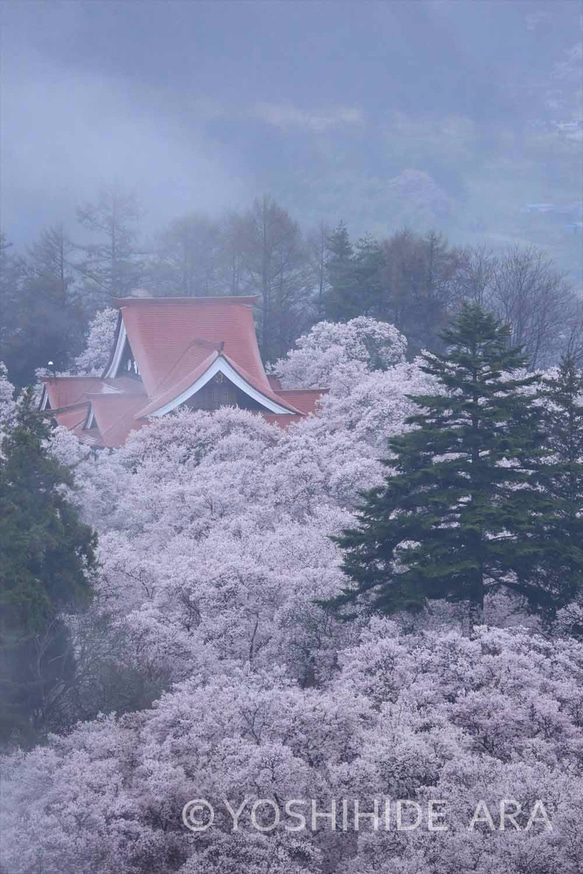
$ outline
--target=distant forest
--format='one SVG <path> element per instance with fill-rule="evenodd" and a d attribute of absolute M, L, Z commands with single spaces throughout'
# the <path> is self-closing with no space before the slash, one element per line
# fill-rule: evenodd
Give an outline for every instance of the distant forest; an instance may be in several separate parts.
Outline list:
<path fill-rule="evenodd" d="M 93 202 L 80 205 L 77 211 L 78 228 L 69 234 L 61 224 L 43 230 L 36 242 L 20 253 L 2 236 L 0 255 L 0 356 L 13 383 L 20 387 L 34 381 L 36 369 L 51 366 L 57 371 L 74 371 L 74 360 L 83 349 L 90 319 L 114 300 L 141 290 L 153 296 L 258 295 L 256 318 L 262 355 L 270 363 L 285 355 L 299 336 L 320 320 L 345 321 L 362 314 L 393 323 L 408 338 L 411 357 L 422 349 L 439 350 L 439 332 L 465 299 L 482 304 L 512 326 L 512 343 L 523 345 L 532 368 L 550 366 L 566 351 L 579 352 L 583 337 L 581 300 L 563 273 L 544 252 L 531 245 L 494 251 L 484 247 L 454 247 L 439 229 L 423 233 L 404 228 L 383 239 L 367 234 L 354 240 L 343 221 L 304 229 L 285 208 L 268 196 L 256 199 L 248 209 L 213 218 L 196 211 L 173 220 L 149 240 L 141 232 L 142 211 L 136 193 L 117 185 L 104 186 Z"/>

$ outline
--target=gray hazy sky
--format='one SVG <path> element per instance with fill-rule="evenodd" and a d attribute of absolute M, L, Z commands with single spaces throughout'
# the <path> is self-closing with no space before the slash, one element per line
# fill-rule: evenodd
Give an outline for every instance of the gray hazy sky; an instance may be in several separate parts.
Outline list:
<path fill-rule="evenodd" d="M 384 230 L 402 171 L 422 172 L 450 203 L 448 230 L 488 224 L 488 217 L 506 197 L 510 236 L 520 236 L 509 213 L 529 202 L 548 201 L 556 186 L 564 186 L 563 199 L 576 196 L 572 147 L 538 142 L 532 153 L 532 124 L 573 121 L 575 85 L 556 80 L 556 69 L 580 39 L 581 5 L 577 0 L 406 0 L 344 2 L 309 0 L 210 2 L 29 1 L 3 4 L 1 122 L 2 224 L 16 244 L 30 240 L 42 226 L 61 219 L 73 226 L 75 203 L 93 197 L 101 183 L 117 178 L 138 189 L 147 213 L 147 230 L 193 208 L 212 212 L 245 205 L 257 194 L 272 193 L 304 221 L 344 219 L 358 229 Z M 515 164 L 520 166 L 522 148 L 527 179 L 517 188 Z M 503 178 L 496 204 L 488 205 L 493 179 Z M 548 103 L 554 87 L 559 93 L 559 110 Z"/>

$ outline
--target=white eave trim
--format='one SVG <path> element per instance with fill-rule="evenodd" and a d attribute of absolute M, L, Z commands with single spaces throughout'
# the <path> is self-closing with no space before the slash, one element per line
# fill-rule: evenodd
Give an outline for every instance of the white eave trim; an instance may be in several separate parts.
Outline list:
<path fill-rule="evenodd" d="M 82 430 L 88 430 L 96 426 L 95 417 L 92 404 L 90 404 L 88 415 L 85 423 Z"/>
<path fill-rule="evenodd" d="M 41 398 L 41 401 L 39 409 L 40 412 L 47 410 L 49 406 L 49 398 L 46 383 L 43 387 Z"/>
<path fill-rule="evenodd" d="M 116 346 L 111 364 L 107 371 L 102 378 L 116 378 L 118 369 L 121 361 L 127 337 L 127 334 L 122 317 Z"/>
<path fill-rule="evenodd" d="M 219 372 L 223 373 L 232 383 L 272 413 L 290 415 L 295 415 L 289 409 L 280 405 L 267 397 L 248 383 L 223 357 L 218 357 L 195 383 L 171 401 L 148 415 L 149 419 L 163 416 L 180 406 L 196 393 Z"/>

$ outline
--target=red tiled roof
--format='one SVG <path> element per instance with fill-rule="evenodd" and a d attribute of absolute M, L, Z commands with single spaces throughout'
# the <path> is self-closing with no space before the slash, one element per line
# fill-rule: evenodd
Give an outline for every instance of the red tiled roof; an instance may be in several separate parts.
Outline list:
<path fill-rule="evenodd" d="M 172 382 L 169 388 L 157 395 L 145 406 L 136 413 L 135 418 L 146 417 L 176 398 L 197 381 L 209 368 L 219 355 L 218 351 L 214 351 L 196 367 L 185 375 L 177 382 Z"/>
<path fill-rule="evenodd" d="M 125 329 L 141 379 L 125 376 L 110 378 L 86 377 L 51 377 L 44 380 L 52 410 L 50 414 L 88 445 L 115 447 L 122 445 L 130 432 L 146 425 L 151 414 L 170 404 L 197 382 L 220 356 L 257 394 L 289 410 L 289 415 L 264 411 L 260 412 L 268 422 L 284 428 L 312 413 L 325 389 L 282 390 L 276 377 L 267 377 L 259 354 L 251 306 L 257 297 L 221 297 L 217 298 L 134 298 L 118 300 Z M 90 409 L 93 415 L 93 422 L 87 422 Z"/>
<path fill-rule="evenodd" d="M 71 405 L 61 409 L 48 411 L 48 414 L 56 420 L 58 425 L 72 431 L 76 431 L 77 427 L 82 427 L 86 420 L 89 409 L 89 402 L 85 401 Z"/>
<path fill-rule="evenodd" d="M 121 307 L 123 320 L 132 351 L 139 368 L 148 396 L 155 397 L 199 366 L 209 355 L 209 345 L 217 351 L 221 350 L 252 376 L 255 383 L 269 390 L 269 385 L 259 353 L 251 305 L 257 299 L 248 297 L 216 297 L 212 298 L 163 298 L 147 299 L 141 298 L 119 299 L 115 302 Z"/>
<path fill-rule="evenodd" d="M 290 411 L 295 413 L 300 412 L 291 402 L 283 398 L 279 398 L 277 393 L 272 390 L 268 382 L 260 385 L 255 381 L 253 375 L 246 371 L 239 363 L 232 359 L 225 353 L 223 356 L 243 378 L 256 388 L 265 396 L 281 406 L 287 407 Z"/>
<path fill-rule="evenodd" d="M 95 394 L 89 396 L 94 417 L 102 439 L 100 444 L 106 447 L 115 447 L 122 444 L 131 430 L 141 426 L 134 421 L 135 413 L 143 406 L 144 400 L 143 395 L 116 394 Z"/>
<path fill-rule="evenodd" d="M 51 408 L 53 410 L 68 406 L 83 400 L 88 394 L 93 393 L 113 394 L 120 392 L 133 394 L 138 393 L 145 395 L 145 389 L 140 381 L 127 377 L 103 379 L 99 377 L 47 377 L 42 380 L 44 382 Z"/>
<path fill-rule="evenodd" d="M 81 426 L 72 430 L 81 442 L 89 446 L 92 446 L 98 448 L 102 448 L 102 441 L 99 429 L 96 427 L 89 429 L 85 429 Z"/>
<path fill-rule="evenodd" d="M 50 405 L 53 410 L 77 403 L 87 392 L 99 390 L 102 380 L 98 377 L 47 377 L 42 380 L 44 383 Z"/>
<path fill-rule="evenodd" d="M 278 389 L 275 393 L 283 402 L 291 404 L 297 409 L 305 414 L 312 414 L 316 412 L 317 406 L 322 396 L 328 392 L 328 389 Z"/>
<path fill-rule="evenodd" d="M 142 380 L 131 377 L 121 376 L 121 377 L 101 379 L 101 384 L 100 393 L 111 393 L 110 389 L 129 394 L 138 394 L 145 395 L 146 393 Z"/>
<path fill-rule="evenodd" d="M 264 396 L 279 405 L 289 409 L 293 413 L 302 412 L 288 400 L 280 397 L 269 388 L 262 384 L 258 385 L 256 380 L 226 355 L 215 351 L 192 371 L 186 374 L 178 383 L 171 382 L 170 387 L 150 401 L 147 405 L 136 414 L 136 419 L 148 416 L 155 412 L 179 396 L 197 381 L 219 357 L 224 358 L 242 378 Z"/>

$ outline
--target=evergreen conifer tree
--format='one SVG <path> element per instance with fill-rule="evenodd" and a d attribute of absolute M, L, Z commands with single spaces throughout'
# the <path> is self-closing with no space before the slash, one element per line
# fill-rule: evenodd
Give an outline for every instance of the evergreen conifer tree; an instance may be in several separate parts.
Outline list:
<path fill-rule="evenodd" d="M 504 586 L 524 594 L 525 569 L 532 567 L 537 548 L 532 536 L 539 516 L 549 507 L 545 495 L 532 485 L 532 462 L 541 452 L 540 409 L 533 401 L 537 376 L 520 373 L 525 360 L 520 350 L 508 347 L 509 329 L 475 304 L 465 304 L 456 322 L 443 332 L 446 354 L 424 354 L 424 371 L 438 379 L 442 392 L 413 398 L 420 410 L 407 421 L 415 428 L 389 442 L 390 456 L 384 462 L 391 471 L 383 485 L 368 492 L 359 513 L 359 526 L 345 531 L 336 539 L 344 551 L 344 568 L 353 583 L 328 604 L 342 612 L 357 600 L 371 610 L 388 613 L 403 609 L 420 610 L 428 598 L 468 602 L 471 627 L 482 622 L 485 592 Z"/>
<path fill-rule="evenodd" d="M 382 275 L 384 264 L 383 253 L 379 242 L 371 234 L 366 234 L 357 241 L 354 248 L 354 283 L 353 316 L 362 314 L 382 319 L 382 300 L 383 290 Z"/>
<path fill-rule="evenodd" d="M 567 355 L 561 361 L 554 376 L 544 379 L 542 394 L 545 402 L 542 421 L 546 448 L 549 454 L 537 468 L 537 480 L 548 499 L 548 509 L 539 519 L 535 535 L 540 552 L 532 554 L 536 564 L 527 573 L 531 599 L 538 601 L 542 609 L 551 620 L 557 610 L 574 600 L 583 587 L 583 372 L 578 368 L 574 355 Z"/>
<path fill-rule="evenodd" d="M 334 321 L 345 321 L 363 312 L 355 306 L 355 279 L 354 250 L 345 224 L 341 221 L 328 238 L 327 247 L 329 254 L 327 265 L 329 287 L 326 299 L 325 315 L 327 319 Z"/>
<path fill-rule="evenodd" d="M 138 242 L 140 222 L 143 214 L 136 192 L 127 188 L 119 182 L 113 182 L 102 187 L 95 201 L 77 207 L 77 222 L 95 238 L 76 247 L 84 253 L 84 258 L 75 264 L 76 271 L 83 277 L 81 291 L 86 309 L 93 313 L 104 306 L 110 306 L 114 297 L 125 297 L 141 286 L 145 270 L 145 265 L 140 255 Z"/>
<path fill-rule="evenodd" d="M 53 361 L 56 370 L 66 370 L 83 347 L 83 329 L 85 318 L 78 298 L 72 290 L 73 280 L 69 259 L 72 244 L 68 240 L 62 226 L 57 225 L 43 231 L 37 241 L 27 249 L 27 256 L 20 260 L 21 281 L 18 289 L 16 313 L 17 323 L 1 348 L 1 354 L 14 384 L 21 387 L 30 384 L 34 379 L 36 368 L 47 366 L 48 361 Z"/>
<path fill-rule="evenodd" d="M 95 552 L 96 538 L 91 529 L 80 521 L 77 510 L 66 496 L 66 489 L 73 486 L 71 471 L 51 456 L 47 448 L 48 426 L 32 408 L 32 394 L 29 390 L 20 403 L 14 423 L 10 425 L 2 441 L 0 460 L 0 701 L 1 705 L 0 738 L 4 741 L 31 742 L 51 723 L 58 699 L 73 675 L 74 661 L 66 628 L 60 617 L 64 610 L 72 612 L 87 603 L 91 596 L 91 579 L 96 565 Z"/>

